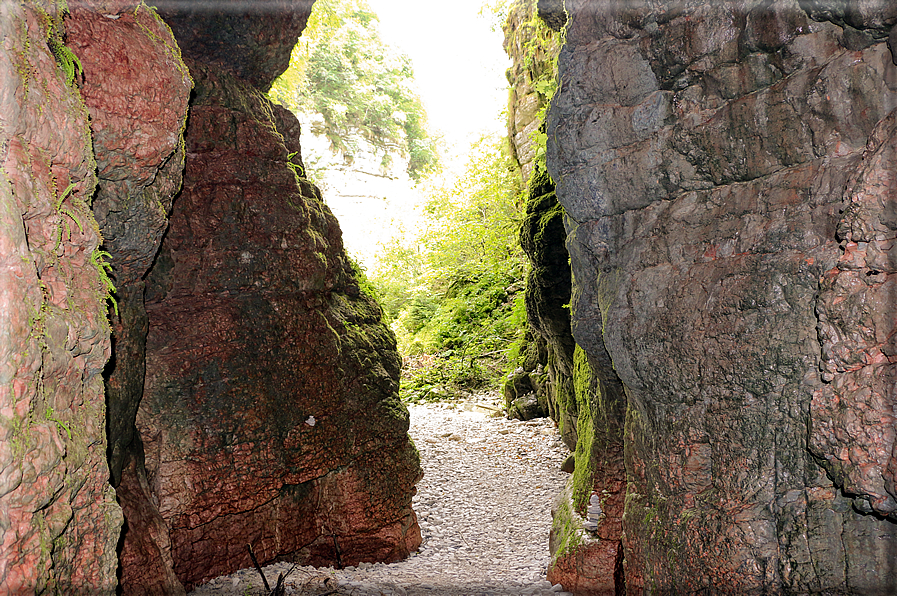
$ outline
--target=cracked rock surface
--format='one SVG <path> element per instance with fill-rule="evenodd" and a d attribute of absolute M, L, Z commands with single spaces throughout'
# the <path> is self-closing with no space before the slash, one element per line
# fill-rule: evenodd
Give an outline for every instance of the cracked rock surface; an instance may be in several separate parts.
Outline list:
<path fill-rule="evenodd" d="M 764 1 L 606 3 L 598 0 L 567 1 L 570 26 L 560 60 L 561 88 L 549 116 L 548 163 L 564 208 L 575 284 L 571 306 L 575 339 L 597 361 L 603 346 L 610 357 L 604 372 L 618 376 L 626 392 L 625 477 L 605 477 L 606 484 L 627 483 L 623 531 L 626 591 L 883 594 L 896 591 L 897 527 L 895 520 L 895 319 L 893 243 L 895 238 L 894 111 L 897 106 L 897 72 L 886 42 L 897 15 L 891 2 Z"/>

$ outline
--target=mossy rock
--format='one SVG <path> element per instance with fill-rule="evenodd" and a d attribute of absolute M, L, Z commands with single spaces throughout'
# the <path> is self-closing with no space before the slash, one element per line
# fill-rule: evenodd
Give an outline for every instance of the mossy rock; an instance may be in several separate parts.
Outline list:
<path fill-rule="evenodd" d="M 544 407 L 540 402 L 535 393 L 531 393 L 514 400 L 510 405 L 508 414 L 509 418 L 515 418 L 523 421 L 545 417 L 547 413 Z"/>
<path fill-rule="evenodd" d="M 531 380 L 529 373 L 522 368 L 517 368 L 506 379 L 503 389 L 504 402 L 506 407 L 510 408 L 516 400 L 525 395 L 534 393 L 535 389 Z"/>

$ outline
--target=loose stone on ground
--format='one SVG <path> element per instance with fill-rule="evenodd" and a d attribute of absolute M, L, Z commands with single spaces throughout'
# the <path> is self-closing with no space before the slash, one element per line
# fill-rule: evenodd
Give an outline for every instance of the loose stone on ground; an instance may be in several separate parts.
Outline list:
<path fill-rule="evenodd" d="M 489 408 L 450 404 L 411 405 L 411 427 L 409 432 L 419 450 L 424 474 L 413 502 L 424 538 L 420 551 L 405 561 L 391 564 L 367 564 L 343 569 L 300 567 L 281 562 L 264 568 L 269 583 L 273 588 L 280 573 L 286 574 L 286 594 L 383 595 L 401 596 L 534 595 L 565 595 L 560 585 L 553 586 L 544 578 L 549 560 L 548 538 L 551 522 L 551 504 L 563 488 L 567 476 L 559 469 L 568 453 L 549 418 L 522 422 L 488 416 Z M 265 594 L 261 579 L 255 569 L 245 569 L 231 575 L 212 580 L 190 593 L 195 596 Z"/>

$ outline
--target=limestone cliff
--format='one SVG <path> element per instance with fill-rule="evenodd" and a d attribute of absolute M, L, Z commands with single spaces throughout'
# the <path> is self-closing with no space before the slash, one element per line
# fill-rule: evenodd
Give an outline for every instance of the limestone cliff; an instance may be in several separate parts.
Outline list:
<path fill-rule="evenodd" d="M 895 418 L 895 259 L 894 110 L 897 106 L 897 71 L 885 41 L 897 18 L 897 8 L 888 2 L 764 1 L 607 3 L 599 0 L 567 0 L 567 41 L 560 58 L 561 84 L 549 117 L 548 164 L 564 209 L 575 285 L 572 305 L 573 333 L 600 380 L 619 378 L 626 399 L 625 471 L 596 471 L 596 485 L 626 486 L 622 560 L 626 592 L 819 593 L 882 594 L 897 590 L 893 565 L 897 559 Z M 624 577 L 607 574 L 578 592 L 607 594 L 623 588 Z M 582 555 L 567 568 L 569 585 L 594 573 L 596 559 Z"/>

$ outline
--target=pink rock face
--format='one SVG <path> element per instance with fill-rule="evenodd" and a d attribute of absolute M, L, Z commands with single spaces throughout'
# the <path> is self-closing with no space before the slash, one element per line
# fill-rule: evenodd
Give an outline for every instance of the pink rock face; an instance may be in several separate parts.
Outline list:
<path fill-rule="evenodd" d="M 897 104 L 897 73 L 884 39 L 897 18 L 893 3 L 813 3 L 755 2 L 686 3 L 679 7 L 570 0 L 568 44 L 561 57 L 561 92 L 554 100 L 549 123 L 549 166 L 567 215 L 568 243 L 576 285 L 572 305 L 574 338 L 598 362 L 597 337 L 613 361 L 598 372 L 620 378 L 628 401 L 625 445 L 627 482 L 623 531 L 625 583 L 628 593 L 829 593 L 884 594 L 897 590 L 894 568 L 897 552 L 894 481 L 895 404 L 894 109 Z"/>
<path fill-rule="evenodd" d="M 116 284 L 117 314 L 113 317 L 114 359 L 106 371 L 107 409 L 111 478 L 126 517 L 126 529 L 121 544 L 122 588 L 126 594 L 178 594 L 184 591 L 173 572 L 167 531 L 148 495 L 135 425 L 136 411 L 143 392 L 144 348 L 147 331 L 142 279 L 151 265 L 168 225 L 167 213 L 181 184 L 184 159 L 183 133 L 192 81 L 170 30 L 150 8 L 123 2 L 90 3 L 78 3 L 68 20 L 68 41 L 83 66 L 82 95 L 90 112 L 94 149 L 98 160 L 99 187 L 92 206 L 111 257 Z"/>
<path fill-rule="evenodd" d="M 622 527 L 626 489 L 624 481 L 614 478 L 625 478 L 622 453 L 610 451 L 601 454 L 610 456 L 594 473 L 598 486 L 594 492 L 604 497 L 602 508 L 604 514 L 589 541 L 578 545 L 557 557 L 550 566 L 546 578 L 554 584 L 560 583 L 567 590 L 579 596 L 614 596 L 624 589 Z"/>
<path fill-rule="evenodd" d="M 823 353 L 822 367 L 825 384 L 814 392 L 811 407 L 810 445 L 840 487 L 854 498 L 857 509 L 897 520 L 897 359 L 897 143 L 897 112 L 892 112 L 873 132 L 855 176 L 848 187 L 845 210 L 838 227 L 842 253 L 835 267 L 823 275 L 817 309 Z"/>
<path fill-rule="evenodd" d="M 167 215 L 174 194 L 180 187 L 183 155 L 182 138 L 192 82 L 170 30 L 153 11 L 145 6 L 121 5 L 115 13 L 110 6 L 99 12 L 77 8 L 67 20 L 69 43 L 83 65 L 82 95 L 90 113 L 92 134 L 100 181 L 99 193 L 93 206 L 104 236 L 104 246 L 113 256 L 116 280 L 120 286 L 139 281 L 150 267 L 167 226 Z"/>
<path fill-rule="evenodd" d="M 392 336 L 380 320 L 380 310 L 359 288 L 342 248 L 339 226 L 313 186 L 296 178 L 302 167 L 289 162 L 294 139 L 281 136 L 274 127 L 291 116 L 273 107 L 248 85 L 212 67 L 190 64 L 197 87 L 186 134 L 188 157 L 183 191 L 175 204 L 170 228 L 147 284 L 147 309 L 149 316 L 146 387 L 137 420 L 146 455 L 147 485 L 169 532 L 174 570 L 187 589 L 201 581 L 251 565 L 246 545 L 252 544 L 261 561 L 285 558 L 312 564 L 354 564 L 361 561 L 393 561 L 407 556 L 421 541 L 410 499 L 420 472 L 416 453 L 407 436 L 408 413 L 395 396 L 400 365 Z"/>
<path fill-rule="evenodd" d="M 115 594 L 116 544 L 122 517 L 108 481 L 102 371 L 111 350 L 104 302 L 106 289 L 101 282 L 97 249 L 100 239 L 89 205 L 96 183 L 86 110 L 65 69 L 68 57 L 62 42 L 62 16 L 49 7 L 30 2 L 6 4 L 0 24 L 0 90 L 0 161 L 3 169 L 0 184 L 0 456 L 0 594 L 66 593 Z"/>
<path fill-rule="evenodd" d="M 181 59 L 177 45 L 168 28 L 153 11 L 144 6 L 135 6 L 112 13 L 99 13 L 76 8 L 67 20 L 68 43 L 79 58 L 84 69 L 82 96 L 91 114 L 91 126 L 99 178 L 112 181 L 125 181 L 134 189 L 146 186 L 152 181 L 160 166 L 177 149 L 185 122 L 188 94 L 192 86 L 189 74 Z"/>

